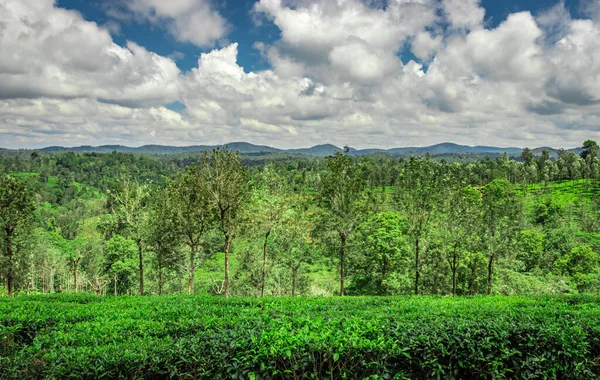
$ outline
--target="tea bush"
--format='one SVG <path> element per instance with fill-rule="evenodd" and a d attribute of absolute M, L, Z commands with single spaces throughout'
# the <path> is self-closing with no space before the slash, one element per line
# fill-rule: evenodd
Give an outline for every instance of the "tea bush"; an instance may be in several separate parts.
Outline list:
<path fill-rule="evenodd" d="M 600 377 L 600 296 L 435 298 L 431 297 L 398 297 L 229 299 L 193 296 L 139 297 L 99 297 L 88 295 L 39 295 L 0 299 L 0 379 L 45 378 L 146 378 L 267 379 L 281 378 L 416 379 L 456 378 L 587 379 Z"/>

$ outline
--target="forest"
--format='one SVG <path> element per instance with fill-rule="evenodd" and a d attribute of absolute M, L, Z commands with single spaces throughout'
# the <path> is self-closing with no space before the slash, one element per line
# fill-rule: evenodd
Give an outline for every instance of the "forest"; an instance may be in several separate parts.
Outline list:
<path fill-rule="evenodd" d="M 526 147 L 520 156 L 455 160 L 427 156 L 391 157 L 386 155 L 350 156 L 347 150 L 327 157 L 248 157 L 226 148 L 184 156 L 113 153 L 32 152 L 25 155 L 4 150 L 0 156 L 0 245 L 1 253 L 0 292 L 5 295 L 51 293 L 90 293 L 98 295 L 143 295 L 198 294 L 242 297 L 340 295 L 462 295 L 491 294 L 520 295 L 600 292 L 600 166 L 597 143 L 588 139 L 579 154 L 562 149 L 554 160 L 546 150 L 537 155 Z"/>

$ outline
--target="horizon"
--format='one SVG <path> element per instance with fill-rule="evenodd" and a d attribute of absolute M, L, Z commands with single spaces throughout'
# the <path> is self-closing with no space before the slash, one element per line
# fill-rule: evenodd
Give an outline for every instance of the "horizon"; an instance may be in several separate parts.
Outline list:
<path fill-rule="evenodd" d="M 362 149 L 385 149 L 432 146 L 444 142 L 470 146 L 525 147 L 577 146 L 587 139 L 600 140 L 600 61 L 600 1 L 570 0 L 415 0 L 243 0 L 232 2 L 209 0 L 109 0 L 97 3 L 80 0 L 0 0 L 0 145 L 9 149 L 39 149 L 50 146 L 113 145 L 133 146 L 156 145 L 178 146 L 219 145 L 223 141 L 246 141 L 290 150 L 330 143 L 339 147 L 350 141 L 359 142 Z"/>
<path fill-rule="evenodd" d="M 51 145 L 29 148 L 12 148 L 0 146 L 0 149 L 11 150 L 42 150 L 52 148 L 74 149 L 86 147 L 95 148 L 99 148 L 111 146 L 118 146 L 126 148 L 136 149 L 153 146 L 162 147 L 184 148 L 193 147 L 212 147 L 225 146 L 233 144 L 246 144 L 259 147 L 263 147 L 285 151 L 310 149 L 322 146 L 332 146 L 338 149 L 343 149 L 346 145 L 350 148 L 358 151 L 371 150 L 378 150 L 387 151 L 395 149 L 426 148 L 449 144 L 457 146 L 474 148 L 481 147 L 486 147 L 498 149 L 523 149 L 528 148 L 533 150 L 546 148 L 558 150 L 562 149 L 567 150 L 578 149 L 582 148 L 582 144 L 575 146 L 564 147 L 546 146 L 499 146 L 483 144 L 479 145 L 472 145 L 460 144 L 448 141 L 441 142 L 427 145 L 394 146 L 391 148 L 365 147 L 357 147 L 353 145 L 345 144 L 341 146 L 327 142 L 308 146 L 300 146 L 288 148 L 281 148 L 275 145 L 257 144 L 246 141 L 232 141 L 227 143 L 213 144 L 204 143 L 185 145 L 148 144 L 136 145 L 114 144 L 99 144 L 97 145 L 87 144 L 67 146 L 59 145 Z"/>

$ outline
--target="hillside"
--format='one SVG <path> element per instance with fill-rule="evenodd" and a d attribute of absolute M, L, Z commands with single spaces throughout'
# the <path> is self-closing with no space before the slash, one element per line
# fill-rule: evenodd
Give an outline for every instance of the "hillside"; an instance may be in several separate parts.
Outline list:
<path fill-rule="evenodd" d="M 306 148 L 283 149 L 262 145 L 257 145 L 246 142 L 231 142 L 221 145 L 202 145 L 180 146 L 156 145 L 145 145 L 137 147 L 130 147 L 122 145 L 78 146 L 74 147 L 52 146 L 34 150 L 47 153 L 65 152 L 69 151 L 79 153 L 109 153 L 114 151 L 118 152 L 161 155 L 179 154 L 209 151 L 222 146 L 226 146 L 230 149 L 245 154 L 279 153 L 320 157 L 326 157 L 344 149 L 331 144 L 322 144 Z M 350 148 L 349 154 L 353 156 L 361 156 L 375 154 L 381 154 L 393 156 L 405 156 L 430 154 L 435 156 L 446 155 L 473 155 L 494 157 L 506 153 L 510 156 L 519 156 L 523 148 L 513 147 L 473 146 L 463 145 L 447 142 L 421 147 L 402 147 L 387 149 L 370 148 L 364 149 Z M 548 147 L 532 148 L 534 155 L 539 156 L 543 150 L 548 150 L 552 159 L 558 157 L 559 149 Z M 580 153 L 582 148 L 572 148 L 567 150 L 576 153 Z M 9 149 L 1 149 L 4 153 L 17 151 Z M 18 150 L 22 151 L 34 151 L 32 150 Z"/>

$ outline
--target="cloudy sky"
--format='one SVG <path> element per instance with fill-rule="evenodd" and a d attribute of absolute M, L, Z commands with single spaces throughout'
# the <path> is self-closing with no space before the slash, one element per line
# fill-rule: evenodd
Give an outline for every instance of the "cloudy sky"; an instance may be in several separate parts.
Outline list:
<path fill-rule="evenodd" d="M 118 144 L 134 146 L 146 144 L 190 145 L 245 141 L 285 148 L 310 146 L 323 143 L 348 144 L 357 148 L 419 146 L 449 141 L 469 145 L 574 147 L 588 138 L 600 140 L 600 0 L 185 0 L 0 0 L 0 148 Z"/>

